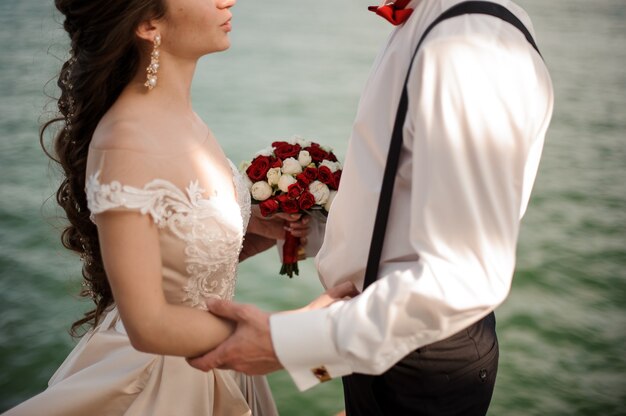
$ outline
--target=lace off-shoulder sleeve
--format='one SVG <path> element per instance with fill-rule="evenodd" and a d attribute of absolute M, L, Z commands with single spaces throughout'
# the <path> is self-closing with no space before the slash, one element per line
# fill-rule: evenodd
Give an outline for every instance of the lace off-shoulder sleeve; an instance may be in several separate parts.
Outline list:
<path fill-rule="evenodd" d="M 202 193 L 201 189 L 193 184 L 187 189 L 188 195 L 167 180 L 154 179 L 141 188 L 125 185 L 116 180 L 103 185 L 100 181 L 100 172 L 99 171 L 87 177 L 86 186 L 86 193 L 88 205 L 91 212 L 91 218 L 94 222 L 94 216 L 103 212 L 111 210 L 137 210 L 144 214 L 148 214 L 158 226 L 162 227 L 172 211 L 176 209 L 176 205 L 180 205 L 184 208 L 189 205 L 190 198 L 196 197 Z"/>
<path fill-rule="evenodd" d="M 88 206 L 91 213 L 91 218 L 95 223 L 95 215 L 108 211 L 119 211 L 132 210 L 149 215 L 158 226 L 162 227 L 167 218 L 174 212 L 186 211 L 194 200 L 201 197 L 203 190 L 186 178 L 176 181 L 176 176 L 181 175 L 180 168 L 177 172 L 173 167 L 169 167 L 171 161 L 166 157 L 125 150 L 108 150 L 90 149 L 85 188 Z M 173 182 L 181 182 L 185 185 L 178 185 Z"/>

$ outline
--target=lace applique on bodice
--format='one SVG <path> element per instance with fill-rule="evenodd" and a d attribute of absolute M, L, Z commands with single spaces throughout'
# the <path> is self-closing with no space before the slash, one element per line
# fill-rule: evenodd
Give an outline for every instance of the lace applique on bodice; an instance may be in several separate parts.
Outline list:
<path fill-rule="evenodd" d="M 93 216 L 111 209 L 122 208 L 139 210 L 143 214 L 148 214 L 160 229 L 166 229 L 177 238 L 184 242 L 185 268 L 188 279 L 184 289 L 186 297 L 182 300 L 195 308 L 206 309 L 204 302 L 206 298 L 215 297 L 232 300 L 236 281 L 236 270 L 245 232 L 251 213 L 249 192 L 243 178 L 230 161 L 237 200 L 219 195 L 204 197 L 204 191 L 197 181 L 191 181 L 184 192 L 171 182 L 161 179 L 154 179 L 141 188 L 124 185 L 117 180 L 103 185 L 99 179 L 100 175 L 99 171 L 87 177 L 86 188 L 88 206 Z"/>

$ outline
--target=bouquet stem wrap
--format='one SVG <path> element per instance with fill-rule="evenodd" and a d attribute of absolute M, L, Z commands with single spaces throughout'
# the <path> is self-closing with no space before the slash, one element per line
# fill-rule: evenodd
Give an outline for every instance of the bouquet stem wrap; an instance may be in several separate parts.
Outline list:
<path fill-rule="evenodd" d="M 300 238 L 294 236 L 288 231 L 286 231 L 285 236 L 285 242 L 283 248 L 283 263 L 280 272 L 281 275 L 288 275 L 291 279 L 293 276 L 293 274 L 299 275 L 299 270 L 298 265 L 300 242 Z"/>

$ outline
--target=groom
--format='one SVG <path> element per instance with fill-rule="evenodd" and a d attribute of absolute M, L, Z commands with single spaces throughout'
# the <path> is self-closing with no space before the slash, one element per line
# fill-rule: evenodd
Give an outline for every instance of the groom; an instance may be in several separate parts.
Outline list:
<path fill-rule="evenodd" d="M 406 118 L 402 126 L 402 145 L 377 281 L 355 298 L 339 300 L 326 308 L 270 315 L 251 306 L 224 301 L 210 302 L 209 311 L 237 322 L 236 332 L 217 349 L 189 362 L 201 370 L 228 368 L 252 374 L 262 374 L 285 368 L 302 391 L 334 377 L 344 377 L 347 415 L 485 415 L 494 389 L 498 357 L 493 310 L 507 298 L 514 269 L 516 245 L 521 219 L 527 206 L 552 111 L 553 95 L 550 77 L 541 57 L 519 28 L 492 15 L 468 14 L 441 21 L 425 38 L 414 58 L 413 53 L 427 27 L 449 8 L 465 2 L 457 0 L 400 0 L 372 9 L 397 26 L 378 57 L 361 98 L 346 157 L 341 186 L 328 219 L 324 242 L 316 259 L 320 279 L 327 289 L 348 281 L 362 287 L 388 149 L 405 78 L 408 72 Z M 493 0 L 505 8 L 532 32 L 532 25 L 524 10 L 509 0 Z"/>

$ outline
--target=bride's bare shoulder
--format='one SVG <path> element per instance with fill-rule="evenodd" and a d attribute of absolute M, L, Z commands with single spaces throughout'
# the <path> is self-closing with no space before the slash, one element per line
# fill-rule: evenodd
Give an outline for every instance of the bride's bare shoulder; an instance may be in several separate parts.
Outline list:
<path fill-rule="evenodd" d="M 91 148 L 105 150 L 121 150 L 148 151 L 154 148 L 159 139 L 158 134 L 154 134 L 160 130 L 159 124 L 165 122 L 153 116 L 153 112 L 131 99 L 125 97 L 119 99 L 104 115 L 96 127 L 91 140 Z"/>
<path fill-rule="evenodd" d="M 104 150 L 131 150 L 135 151 L 148 150 L 148 142 L 143 124 L 140 120 L 129 118 L 104 118 L 98 125 L 93 135 L 90 146 L 95 149 Z"/>

